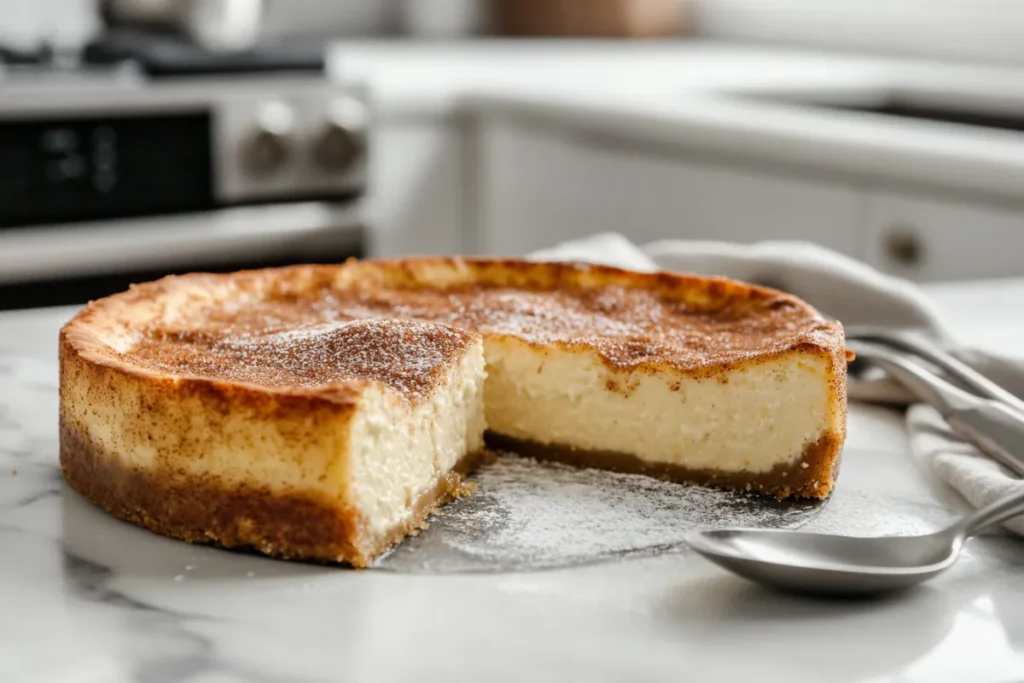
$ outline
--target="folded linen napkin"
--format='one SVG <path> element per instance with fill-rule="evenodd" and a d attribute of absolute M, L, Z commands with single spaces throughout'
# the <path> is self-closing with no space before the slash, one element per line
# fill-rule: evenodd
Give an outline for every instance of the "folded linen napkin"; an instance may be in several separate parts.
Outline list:
<path fill-rule="evenodd" d="M 953 354 L 1018 396 L 1024 396 L 1024 359 L 1011 359 L 979 350 L 959 348 L 933 302 L 913 283 L 881 273 L 865 264 L 825 248 L 802 242 L 764 242 L 747 246 L 721 242 L 665 240 L 638 247 L 619 234 L 600 234 L 533 253 L 532 259 L 579 261 L 611 265 L 638 270 L 663 270 L 722 276 L 767 285 L 795 294 L 826 314 L 848 325 L 882 325 L 912 329 L 943 345 Z M 907 415 L 907 430 L 913 458 L 959 492 L 972 506 L 981 507 L 1024 485 L 1020 479 L 953 434 L 938 413 L 926 405 L 911 405 Z M 912 404 L 911 396 L 877 372 L 850 378 L 849 393 L 851 400 L 882 402 L 899 405 Z M 1024 517 L 1006 524 L 1009 529 L 1024 535 Z"/>

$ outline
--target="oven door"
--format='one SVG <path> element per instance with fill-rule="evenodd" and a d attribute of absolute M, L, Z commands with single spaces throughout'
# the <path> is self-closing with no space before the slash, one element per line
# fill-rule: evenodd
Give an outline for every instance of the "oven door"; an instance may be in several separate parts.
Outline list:
<path fill-rule="evenodd" d="M 199 270 L 218 272 L 301 263 L 332 263 L 363 255 L 366 235 L 360 202 L 299 202 L 219 209 L 214 211 L 156 217 L 0 230 L 0 310 L 84 303 L 128 288 L 130 284 L 155 279 L 166 275 Z"/>

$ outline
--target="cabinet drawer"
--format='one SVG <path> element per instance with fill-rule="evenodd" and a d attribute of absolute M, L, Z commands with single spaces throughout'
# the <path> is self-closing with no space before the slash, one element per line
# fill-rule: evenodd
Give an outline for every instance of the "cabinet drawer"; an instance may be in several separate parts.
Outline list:
<path fill-rule="evenodd" d="M 868 262 L 885 271 L 918 281 L 935 281 L 1003 277 L 1024 275 L 1024 207 L 997 207 L 925 197 L 878 192 L 870 195 L 867 202 L 865 238 L 867 251 L 865 257 Z"/>
<path fill-rule="evenodd" d="M 564 240 L 604 231 L 621 232 L 638 243 L 662 238 L 709 239 L 748 242 L 770 239 L 796 239 L 813 241 L 849 253 L 857 253 L 856 227 L 861 198 L 855 188 L 772 173 L 772 169 L 746 169 L 738 164 L 692 156 L 684 150 L 666 152 L 558 130 L 503 122 L 485 124 L 482 136 L 484 175 L 481 210 L 482 246 L 488 253 L 523 253 Z"/>

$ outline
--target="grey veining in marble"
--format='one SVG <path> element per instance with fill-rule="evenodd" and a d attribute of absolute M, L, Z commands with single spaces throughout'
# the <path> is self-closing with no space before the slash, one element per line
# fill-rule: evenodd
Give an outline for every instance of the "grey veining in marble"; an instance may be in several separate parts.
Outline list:
<path fill-rule="evenodd" d="M 457 574 L 356 571 L 283 562 L 176 542 L 111 519 L 64 486 L 56 458 L 56 331 L 66 312 L 0 315 L 0 681 L 56 681 L 72 683 L 257 682 L 520 680 L 668 681 L 801 680 L 862 681 L 1006 681 L 1024 679 L 1024 548 L 1019 540 L 996 535 L 972 541 L 962 562 L 931 585 L 882 602 L 822 603 L 772 594 L 726 575 L 682 548 L 666 554 L 540 571 Z M 807 528 L 864 534 L 924 532 L 946 523 L 963 509 L 953 493 L 940 488 L 906 455 L 900 417 L 880 408 L 854 407 L 842 478 L 833 499 L 808 522 Z"/>

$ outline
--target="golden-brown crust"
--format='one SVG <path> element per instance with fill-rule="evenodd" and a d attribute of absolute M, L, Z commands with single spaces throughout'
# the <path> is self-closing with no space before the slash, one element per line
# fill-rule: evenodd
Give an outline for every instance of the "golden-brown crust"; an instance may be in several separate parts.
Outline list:
<path fill-rule="evenodd" d="M 70 487 L 115 517 L 142 526 L 156 533 L 194 543 L 215 544 L 226 548 L 249 549 L 280 558 L 345 563 L 362 568 L 398 541 L 420 528 L 433 509 L 466 493 L 463 477 L 483 457 L 482 453 L 469 454 L 414 502 L 411 516 L 380 538 L 365 538 L 365 525 L 358 512 L 337 500 L 309 492 L 283 493 L 246 485 L 230 487 L 219 486 L 201 478 L 180 477 L 175 473 L 158 470 L 137 471 L 124 465 L 118 454 L 108 452 L 61 420 L 61 465 Z"/>
<path fill-rule="evenodd" d="M 816 442 L 807 444 L 799 459 L 791 463 L 776 466 L 765 472 L 731 472 L 718 469 L 694 468 L 672 464 L 643 460 L 632 454 L 603 450 L 599 451 L 554 444 L 544 444 L 488 431 L 485 442 L 492 449 L 511 452 L 542 460 L 550 460 L 578 467 L 588 467 L 632 474 L 641 474 L 676 483 L 712 486 L 741 491 L 751 491 L 785 499 L 790 497 L 823 498 L 829 494 L 834 483 L 843 441 L 842 435 L 831 432 L 823 433 Z"/>

